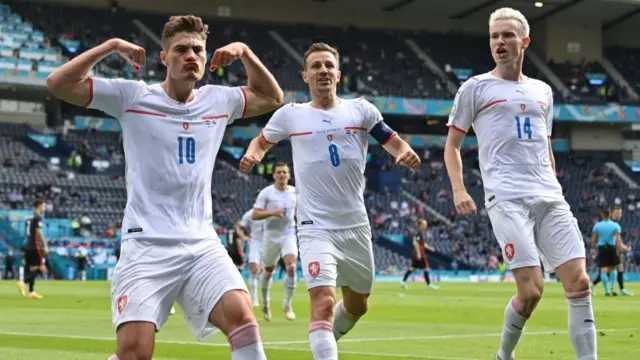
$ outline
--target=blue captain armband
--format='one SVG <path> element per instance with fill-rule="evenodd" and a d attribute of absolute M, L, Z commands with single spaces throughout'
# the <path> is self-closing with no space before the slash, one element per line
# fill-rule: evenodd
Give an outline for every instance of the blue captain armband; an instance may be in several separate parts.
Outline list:
<path fill-rule="evenodd" d="M 382 120 L 377 123 L 371 130 L 369 133 L 380 145 L 385 144 L 388 140 L 392 138 L 395 133 L 396 132 L 392 129 Z"/>

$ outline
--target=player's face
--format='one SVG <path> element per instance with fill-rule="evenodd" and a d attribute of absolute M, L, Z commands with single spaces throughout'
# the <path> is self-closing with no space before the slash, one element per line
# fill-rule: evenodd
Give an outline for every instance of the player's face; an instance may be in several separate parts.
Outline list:
<path fill-rule="evenodd" d="M 620 220 L 622 216 L 622 210 L 620 209 L 615 209 L 612 214 L 611 217 L 612 220 L 617 222 L 620 221 Z"/>
<path fill-rule="evenodd" d="M 312 52 L 307 59 L 305 71 L 302 72 L 303 79 L 309 86 L 312 93 L 320 92 L 321 93 L 327 93 L 336 92 L 337 85 L 341 77 L 341 73 L 338 69 L 338 66 L 336 58 L 331 52 L 326 51 Z"/>
<path fill-rule="evenodd" d="M 530 42 L 530 38 L 523 35 L 523 31 L 522 24 L 516 20 L 508 19 L 510 20 L 499 20 L 490 26 L 490 46 L 493 58 L 496 64 L 508 64 L 517 61 L 521 56 L 523 52 L 528 46 Z"/>
<path fill-rule="evenodd" d="M 288 183 L 290 179 L 290 175 L 288 166 L 281 166 L 276 168 L 273 175 L 274 179 L 278 184 L 283 185 L 289 184 Z"/>
<path fill-rule="evenodd" d="M 426 230 L 428 225 L 427 221 L 423 221 L 425 220 L 419 222 L 419 229 L 422 231 Z"/>
<path fill-rule="evenodd" d="M 205 70 L 206 52 L 205 46 L 206 42 L 200 34 L 181 32 L 176 34 L 168 41 L 167 48 L 161 52 L 161 59 L 163 63 L 167 68 L 168 75 L 175 80 L 181 80 L 191 82 L 199 81 L 203 76 Z"/>
<path fill-rule="evenodd" d="M 46 209 L 46 204 L 43 203 L 43 204 L 38 205 L 38 208 L 37 206 L 36 211 L 40 214 L 44 214 L 44 213 Z"/>

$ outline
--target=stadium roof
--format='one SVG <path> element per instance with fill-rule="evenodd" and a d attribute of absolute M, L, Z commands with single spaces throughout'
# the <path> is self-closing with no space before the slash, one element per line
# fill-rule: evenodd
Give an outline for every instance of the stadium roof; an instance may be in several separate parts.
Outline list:
<path fill-rule="evenodd" d="M 313 0 L 315 1 L 329 4 L 333 2 L 350 3 L 356 8 L 367 8 L 371 10 L 382 10 L 400 14 L 413 14 L 420 13 L 445 16 L 452 20 L 486 21 L 490 13 L 497 8 L 506 6 L 515 8 L 523 12 L 532 24 L 553 17 L 554 20 L 564 20 L 586 22 L 599 22 L 606 28 L 616 24 L 636 22 L 640 25 L 640 0 L 546 0 L 540 1 L 524 0 L 385 0 Z"/>

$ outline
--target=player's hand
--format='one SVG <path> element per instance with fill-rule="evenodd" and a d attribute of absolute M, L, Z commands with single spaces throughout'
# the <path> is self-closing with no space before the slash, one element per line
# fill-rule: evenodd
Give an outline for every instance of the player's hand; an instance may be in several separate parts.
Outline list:
<path fill-rule="evenodd" d="M 285 210 L 283 209 L 274 209 L 276 210 L 272 210 L 272 216 L 281 218 L 285 216 Z"/>
<path fill-rule="evenodd" d="M 471 216 L 476 214 L 477 210 L 476 204 L 471 197 L 464 189 L 460 191 L 454 192 L 454 203 L 456 211 L 464 216 Z"/>
<path fill-rule="evenodd" d="M 398 155 L 396 159 L 396 164 L 400 165 L 404 165 L 411 168 L 417 168 L 421 163 L 421 161 L 418 155 L 412 150 L 408 150 Z"/>
<path fill-rule="evenodd" d="M 596 252 L 595 250 L 591 250 L 591 259 L 594 260 L 596 259 Z"/>
<path fill-rule="evenodd" d="M 249 173 L 253 168 L 256 164 L 260 163 L 261 160 L 259 159 L 254 155 L 249 154 L 245 154 L 242 158 L 240 162 L 240 170 L 244 173 Z"/>
<path fill-rule="evenodd" d="M 121 39 L 112 39 L 114 50 L 120 54 L 123 58 L 131 64 L 136 71 L 139 71 L 141 66 L 144 66 L 146 63 L 146 51 L 142 47 Z"/>
<path fill-rule="evenodd" d="M 210 67 L 210 71 L 214 71 L 217 67 L 221 67 L 228 66 L 236 60 L 241 58 L 249 47 L 245 44 L 240 42 L 234 42 L 218 49 L 214 53 L 211 60 Z"/>

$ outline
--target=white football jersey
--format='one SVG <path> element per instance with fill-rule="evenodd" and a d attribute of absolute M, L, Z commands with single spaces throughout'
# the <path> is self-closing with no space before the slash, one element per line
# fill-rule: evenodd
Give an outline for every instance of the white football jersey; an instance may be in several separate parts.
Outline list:
<path fill-rule="evenodd" d="M 505 200 L 534 196 L 546 196 L 563 198 L 562 189 L 550 162 L 549 144 L 553 122 L 553 95 L 550 86 L 539 80 L 529 78 L 523 82 L 508 81 L 497 77 L 488 72 L 468 80 L 458 89 L 447 126 L 466 133 L 472 125 L 477 138 L 479 149 L 479 162 L 484 186 L 486 207 Z"/>
<path fill-rule="evenodd" d="M 274 144 L 290 136 L 299 206 L 297 221 L 300 229 L 310 228 L 323 229 L 345 229 L 369 224 L 363 197 L 365 186 L 364 174 L 368 144 L 368 135 L 372 128 L 383 119 L 378 109 L 365 99 L 342 99 L 337 106 L 329 110 L 313 108 L 310 103 L 286 105 L 276 111 L 263 130 L 262 136 L 269 142 Z"/>
<path fill-rule="evenodd" d="M 273 184 L 264 188 L 259 194 L 254 205 L 254 208 L 265 210 L 269 210 L 284 209 L 284 216 L 280 218 L 272 216 L 264 219 L 264 232 L 263 239 L 271 241 L 277 241 L 285 239 L 295 235 L 295 220 L 294 220 L 296 209 L 296 191 L 295 187 L 289 185 L 285 190 L 279 190 Z"/>
<path fill-rule="evenodd" d="M 211 187 L 214 164 L 226 127 L 236 119 L 244 116 L 246 96 L 244 89 L 206 85 L 194 91 L 195 97 L 191 102 L 181 103 L 169 97 L 159 84 L 148 85 L 141 81 L 93 78 L 91 84 L 91 99 L 88 107 L 101 110 L 119 120 L 122 126 L 126 169 L 127 202 L 122 227 L 122 239 L 133 238 L 195 240 L 218 236 L 213 228 Z"/>
<path fill-rule="evenodd" d="M 262 241 L 263 237 L 264 227 L 264 220 L 252 220 L 253 209 L 245 212 L 240 221 L 240 225 L 246 229 L 246 228 L 250 229 L 250 237 L 251 241 L 255 241 L 258 242 Z"/>

